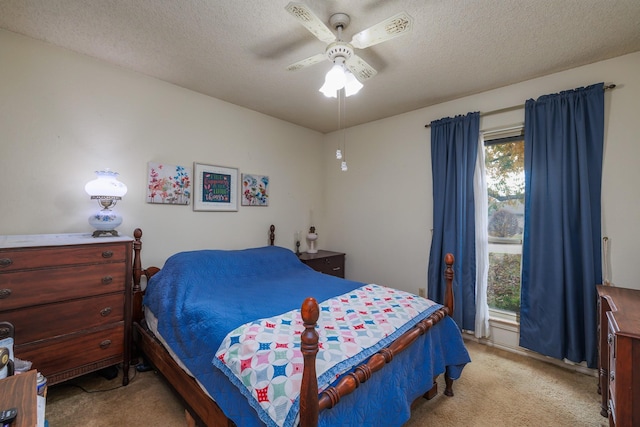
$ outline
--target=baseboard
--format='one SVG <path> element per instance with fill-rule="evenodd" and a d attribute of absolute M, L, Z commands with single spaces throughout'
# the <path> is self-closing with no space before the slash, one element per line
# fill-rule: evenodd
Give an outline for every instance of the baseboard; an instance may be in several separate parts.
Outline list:
<path fill-rule="evenodd" d="M 546 362 L 565 369 L 577 372 L 597 378 L 598 376 L 598 370 L 589 368 L 583 363 L 576 363 L 566 360 L 561 360 L 542 355 L 519 346 L 513 346 L 502 343 L 495 342 L 490 338 L 477 338 L 472 333 L 463 331 L 463 339 L 496 348 L 523 356 Z"/>

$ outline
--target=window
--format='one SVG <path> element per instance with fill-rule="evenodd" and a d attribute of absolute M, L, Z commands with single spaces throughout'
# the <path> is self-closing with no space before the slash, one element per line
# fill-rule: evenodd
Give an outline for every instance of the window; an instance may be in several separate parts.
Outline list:
<path fill-rule="evenodd" d="M 522 243 L 524 220 L 524 139 L 522 135 L 522 127 L 494 133 L 485 133 L 485 164 L 487 185 L 488 211 L 489 267 L 487 290 L 487 299 L 489 308 L 519 314 L 520 310 L 520 294 Z M 512 135 L 505 136 L 505 132 Z"/>

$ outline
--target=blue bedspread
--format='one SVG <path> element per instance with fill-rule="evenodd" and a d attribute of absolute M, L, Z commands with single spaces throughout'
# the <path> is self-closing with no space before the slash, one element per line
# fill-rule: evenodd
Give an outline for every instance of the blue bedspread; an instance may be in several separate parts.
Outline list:
<path fill-rule="evenodd" d="M 144 303 L 158 319 L 158 329 L 163 338 L 229 417 L 239 426 L 263 425 L 256 413 L 223 373 L 213 366 L 212 359 L 226 334 L 241 325 L 254 320 L 278 315 L 300 307 L 302 301 L 310 295 L 320 302 L 360 287 L 363 283 L 350 281 L 319 273 L 300 262 L 290 250 L 277 247 L 265 247 L 234 251 L 208 250 L 179 253 L 169 258 L 162 270 L 148 282 Z M 409 418 L 411 401 L 430 388 L 432 378 L 448 369 L 453 379 L 457 378 L 469 357 L 456 324 L 449 318 L 445 318 L 415 344 L 397 357 L 391 364 L 360 387 L 358 400 L 349 395 L 335 408 L 321 412 L 320 424 L 329 426 L 340 425 L 401 425 Z M 376 395 L 384 396 L 385 406 L 371 403 Z M 369 393 L 369 398 L 362 399 L 362 392 Z M 395 394 L 403 394 L 403 398 L 393 399 Z M 405 398 L 402 390 L 408 390 Z"/>

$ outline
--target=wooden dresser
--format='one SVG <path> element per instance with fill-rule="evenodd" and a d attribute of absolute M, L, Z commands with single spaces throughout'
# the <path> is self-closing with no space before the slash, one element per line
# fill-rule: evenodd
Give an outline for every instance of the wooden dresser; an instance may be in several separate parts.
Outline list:
<path fill-rule="evenodd" d="M 621 427 L 640 425 L 640 290 L 598 285 L 597 289 L 598 297 L 599 363 L 599 373 L 600 379 L 599 388 L 602 396 L 601 413 L 609 418 L 609 425 Z"/>
<path fill-rule="evenodd" d="M 50 385 L 119 363 L 123 364 L 123 384 L 128 384 L 131 340 L 131 273 L 132 239 L 128 237 L 111 237 L 95 238 L 88 234 L 53 234 L 49 235 L 22 235 L 0 236 L 0 320 L 11 322 L 15 328 L 14 357 L 33 362 L 32 367 L 45 375 Z"/>
<path fill-rule="evenodd" d="M 299 255 L 301 261 L 315 270 L 327 274 L 343 278 L 345 277 L 345 254 L 343 253 L 320 250 L 316 253 L 312 254 L 305 252 Z"/>

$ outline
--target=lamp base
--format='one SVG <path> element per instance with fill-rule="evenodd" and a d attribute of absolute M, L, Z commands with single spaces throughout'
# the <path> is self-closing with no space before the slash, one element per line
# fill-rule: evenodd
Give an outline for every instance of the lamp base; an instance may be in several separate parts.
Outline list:
<path fill-rule="evenodd" d="M 312 254 L 314 254 L 318 252 L 317 248 L 316 247 L 316 241 L 318 237 L 319 236 L 315 233 L 310 233 L 307 235 L 307 239 L 309 242 L 307 253 Z"/>
<path fill-rule="evenodd" d="M 105 237 L 107 236 L 114 237 L 118 236 L 118 232 L 114 229 L 123 223 L 122 217 L 112 210 L 107 208 L 101 210 L 89 217 L 88 222 L 95 230 L 93 233 L 93 237 Z"/>
<path fill-rule="evenodd" d="M 96 238 L 101 237 L 117 237 L 119 233 L 115 230 L 95 230 L 92 235 L 92 237 Z"/>

